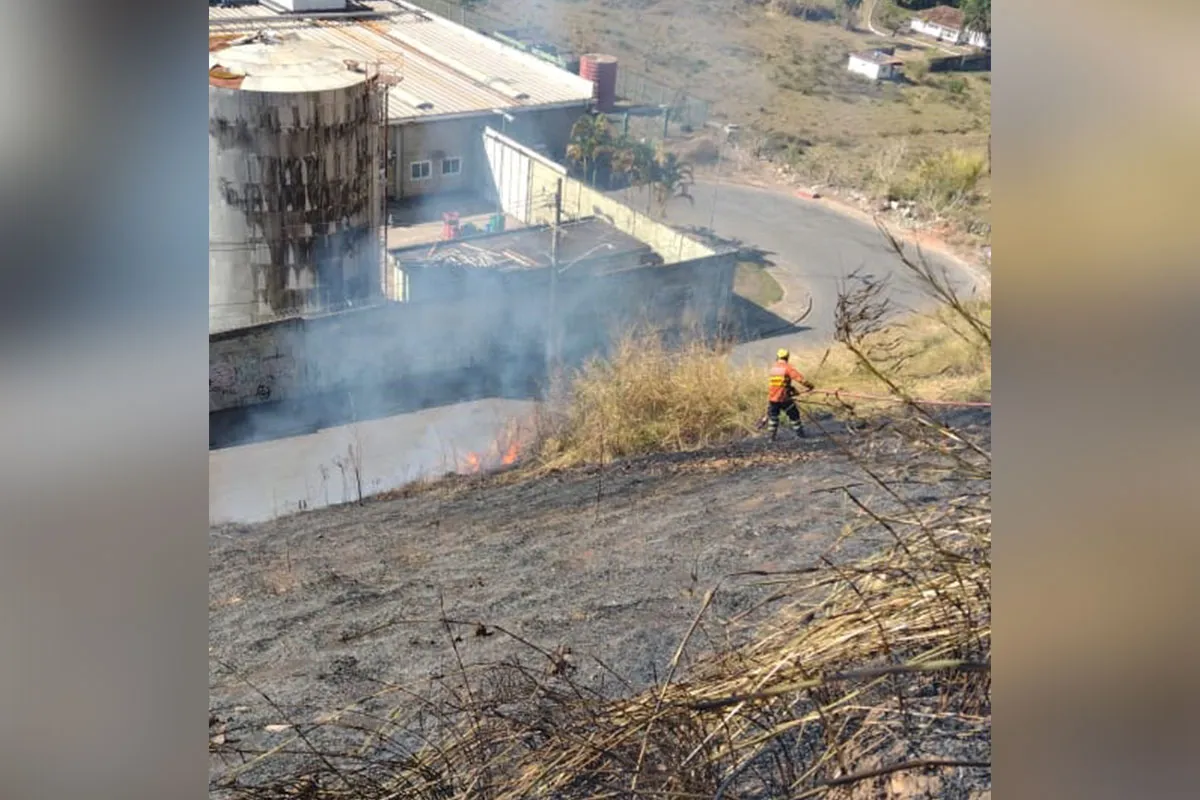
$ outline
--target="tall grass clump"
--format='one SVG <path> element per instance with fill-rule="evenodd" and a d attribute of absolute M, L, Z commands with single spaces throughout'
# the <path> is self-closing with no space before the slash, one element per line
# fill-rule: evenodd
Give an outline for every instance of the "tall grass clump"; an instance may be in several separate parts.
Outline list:
<path fill-rule="evenodd" d="M 757 415 L 761 413 L 766 399 L 762 371 L 733 364 L 722 347 L 700 340 L 677 349 L 668 347 L 659 337 L 640 331 L 623 336 L 607 359 L 591 359 L 570 381 L 569 396 L 550 432 L 542 438 L 539 456 L 549 465 L 595 462 L 655 452 L 691 450 L 751 431 Z"/>
<path fill-rule="evenodd" d="M 690 451 L 753 433 L 766 407 L 768 362 L 748 364 L 736 361 L 725 344 L 697 337 L 683 347 L 671 348 L 657 335 L 641 330 L 624 335 L 607 358 L 592 359 L 565 381 L 566 389 L 544 413 L 535 459 L 545 467 L 556 468 L 654 453 Z M 900 316 L 871 302 L 887 293 L 887 282 L 861 286 L 853 275 L 843 291 L 872 308 L 875 317 L 855 321 L 861 332 L 859 353 L 844 339 L 823 347 L 793 348 L 792 364 L 817 385 L 817 392 L 797 397 L 806 417 L 863 418 L 895 411 L 898 391 L 909 397 L 936 402 L 990 400 L 990 298 L 961 298 L 944 289 L 940 305 L 928 313 Z M 904 257 L 918 280 L 946 285 L 923 261 Z M 858 394 L 851 405 L 832 393 Z M 903 246 L 882 231 L 896 249 Z"/>
<path fill-rule="evenodd" d="M 913 200 L 933 213 L 943 213 L 974 201 L 976 188 L 986 171 L 986 158 L 982 154 L 953 149 L 922 159 L 906 176 L 891 187 L 892 196 L 901 199 Z"/>

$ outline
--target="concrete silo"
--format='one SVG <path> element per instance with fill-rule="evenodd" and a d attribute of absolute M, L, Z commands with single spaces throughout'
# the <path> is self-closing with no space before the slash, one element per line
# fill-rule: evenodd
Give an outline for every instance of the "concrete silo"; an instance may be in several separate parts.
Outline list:
<path fill-rule="evenodd" d="M 237 38 L 226 37 L 210 41 L 209 98 L 210 212 L 210 332 L 248 326 L 287 316 L 334 310 L 368 302 L 381 296 L 383 199 L 383 101 L 375 78 L 343 53 L 284 35 L 267 33 Z"/>

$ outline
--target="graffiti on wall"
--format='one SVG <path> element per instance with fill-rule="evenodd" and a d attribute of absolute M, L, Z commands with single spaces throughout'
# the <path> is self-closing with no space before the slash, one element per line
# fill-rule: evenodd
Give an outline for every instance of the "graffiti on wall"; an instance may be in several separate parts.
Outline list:
<path fill-rule="evenodd" d="M 239 348 L 225 353 L 213 354 L 210 363 L 210 411 L 283 399 L 289 394 L 299 389 L 298 382 L 299 378 L 296 359 L 289 353 L 280 352 L 277 348 L 264 357 L 250 348 Z"/>

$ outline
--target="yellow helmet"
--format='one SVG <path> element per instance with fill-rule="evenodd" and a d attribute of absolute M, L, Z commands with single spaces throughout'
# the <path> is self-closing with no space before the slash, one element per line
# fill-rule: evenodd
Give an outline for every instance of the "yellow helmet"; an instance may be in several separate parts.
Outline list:
<path fill-rule="evenodd" d="M 790 355 L 789 350 L 785 348 L 780 348 L 777 352 L 777 359 L 782 360 L 788 360 Z"/>

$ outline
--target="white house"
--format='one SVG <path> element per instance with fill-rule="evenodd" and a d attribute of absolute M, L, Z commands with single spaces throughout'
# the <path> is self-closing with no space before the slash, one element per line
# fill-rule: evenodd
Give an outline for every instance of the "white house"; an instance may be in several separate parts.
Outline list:
<path fill-rule="evenodd" d="M 850 54 L 847 69 L 852 72 L 874 80 L 894 80 L 900 77 L 903 64 L 901 60 L 894 57 L 893 52 L 890 48 L 883 50 L 875 50 L 859 52 Z"/>
<path fill-rule="evenodd" d="M 910 26 L 914 32 L 926 35 L 942 41 L 957 45 L 966 44 L 979 48 L 987 48 L 991 45 L 988 38 L 985 34 L 966 28 L 964 13 L 959 9 L 948 6 L 936 6 L 920 14 L 911 21 Z"/>

